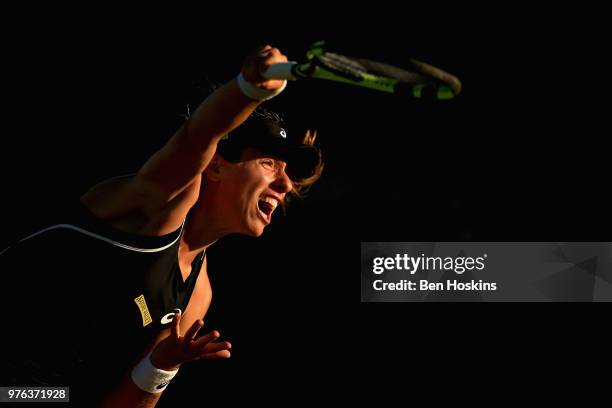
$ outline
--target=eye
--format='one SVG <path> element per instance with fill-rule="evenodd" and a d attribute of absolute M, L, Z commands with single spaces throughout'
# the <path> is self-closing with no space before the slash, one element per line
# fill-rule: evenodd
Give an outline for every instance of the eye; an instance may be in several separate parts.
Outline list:
<path fill-rule="evenodd" d="M 269 159 L 263 159 L 261 162 L 263 166 L 270 169 L 274 169 L 275 167 L 275 163 L 273 160 Z"/>

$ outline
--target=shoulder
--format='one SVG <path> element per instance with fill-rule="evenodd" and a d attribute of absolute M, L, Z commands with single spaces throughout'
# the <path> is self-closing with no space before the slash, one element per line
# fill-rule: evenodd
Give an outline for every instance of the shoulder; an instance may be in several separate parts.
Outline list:
<path fill-rule="evenodd" d="M 199 195 L 201 176 L 194 179 L 188 187 L 168 202 L 153 183 L 149 183 L 135 174 L 129 176 L 111 179 L 101 182 L 93 187 L 81 197 L 80 202 L 98 217 L 127 232 L 146 235 L 163 235 L 171 232 L 179 228 L 190 209 L 195 203 Z"/>

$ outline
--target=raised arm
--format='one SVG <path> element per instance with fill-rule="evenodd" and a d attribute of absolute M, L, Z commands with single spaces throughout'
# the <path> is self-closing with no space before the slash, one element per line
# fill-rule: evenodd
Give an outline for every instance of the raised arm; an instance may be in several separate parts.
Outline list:
<path fill-rule="evenodd" d="M 162 202 L 168 202 L 181 193 L 199 177 L 209 163 L 216 150 L 217 144 L 223 136 L 244 122 L 261 101 L 249 98 L 239 88 L 238 82 L 235 78 L 217 90 L 204 101 L 187 121 L 161 150 L 154 154 L 138 173 L 136 181 L 154 189 Z M 282 87 L 285 81 L 273 80 L 266 80 L 259 74 L 276 62 L 283 62 L 288 59 L 277 49 L 267 46 L 247 57 L 242 69 L 242 74 L 247 81 L 257 87 L 273 91 Z"/>
<path fill-rule="evenodd" d="M 212 94 L 198 107 L 193 114 L 162 148 L 149 159 L 132 179 L 110 194 L 92 189 L 81 200 L 100 217 L 111 220 L 134 211 L 143 211 L 146 215 L 159 217 L 160 212 L 171 222 L 159 222 L 160 225 L 166 224 L 170 230 L 178 226 L 198 197 L 201 175 L 211 160 L 222 137 L 245 121 L 261 101 L 248 97 L 241 89 L 236 78 L 218 89 Z M 288 60 L 278 49 L 266 46 L 246 56 L 241 73 L 250 86 L 272 92 L 281 90 L 286 82 L 279 80 L 267 80 L 260 75 L 272 64 Z"/>

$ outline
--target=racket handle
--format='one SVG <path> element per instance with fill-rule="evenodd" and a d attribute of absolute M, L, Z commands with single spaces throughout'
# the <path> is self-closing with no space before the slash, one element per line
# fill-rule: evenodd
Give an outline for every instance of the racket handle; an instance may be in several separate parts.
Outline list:
<path fill-rule="evenodd" d="M 294 62 L 287 62 L 283 63 L 277 63 L 272 65 L 265 71 L 260 74 L 267 79 L 290 80 L 296 80 L 297 78 L 293 73 L 293 68 L 298 63 Z"/>

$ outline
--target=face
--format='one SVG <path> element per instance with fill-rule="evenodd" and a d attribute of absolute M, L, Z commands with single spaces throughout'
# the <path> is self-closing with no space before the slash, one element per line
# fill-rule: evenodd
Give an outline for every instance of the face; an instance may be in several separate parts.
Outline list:
<path fill-rule="evenodd" d="M 219 158 L 218 182 L 216 195 L 219 201 L 219 210 L 230 231 L 258 237 L 270 222 L 273 213 L 283 201 L 286 195 L 292 188 L 292 183 L 286 173 L 286 162 L 248 147 L 242 152 L 241 160 L 237 163 L 232 163 Z"/>

